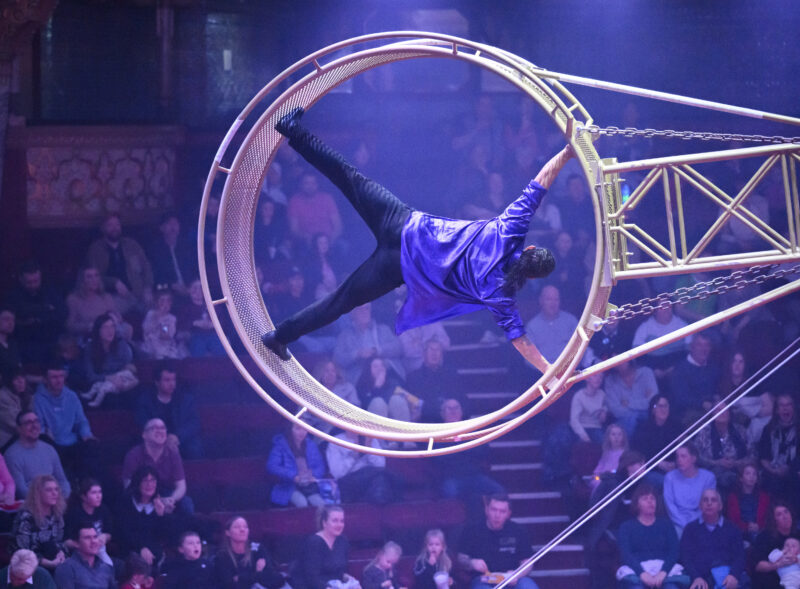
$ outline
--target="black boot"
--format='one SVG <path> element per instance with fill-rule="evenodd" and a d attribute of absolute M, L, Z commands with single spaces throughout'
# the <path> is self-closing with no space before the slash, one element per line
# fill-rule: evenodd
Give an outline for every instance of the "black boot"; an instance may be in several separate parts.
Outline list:
<path fill-rule="evenodd" d="M 261 339 L 264 345 L 268 348 L 283 361 L 287 361 L 292 357 L 285 344 L 280 343 L 276 338 L 276 331 L 273 330 L 263 335 Z"/>
<path fill-rule="evenodd" d="M 299 120 L 303 115 L 305 111 L 302 107 L 296 107 L 279 119 L 274 128 L 285 137 L 290 138 L 293 136 L 299 124 Z"/>

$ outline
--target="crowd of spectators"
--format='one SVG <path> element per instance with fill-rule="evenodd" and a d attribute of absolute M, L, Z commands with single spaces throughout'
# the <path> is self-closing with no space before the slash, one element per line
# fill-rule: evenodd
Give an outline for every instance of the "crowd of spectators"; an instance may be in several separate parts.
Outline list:
<path fill-rule="evenodd" d="M 181 359 L 224 354 L 204 303 L 192 241 L 177 212 L 162 216 L 155 237 L 144 244 L 128 235 L 116 213 L 104 218 L 97 238 L 79 260 L 75 285 L 55 284 L 46 273 L 47 260 L 23 262 L 16 273 L 18 284 L 0 299 L 0 501 L 14 513 L 9 579 L 42 579 L 50 568 L 59 587 L 113 586 L 115 576 L 135 588 L 160 571 L 165 587 L 281 587 L 286 581 L 263 547 L 250 540 L 246 518 L 234 517 L 222 531 L 219 553 L 209 561 L 182 462 L 205 456 L 196 401 L 179 381 Z M 779 384 L 757 390 L 730 411 L 721 411 L 694 442 L 663 458 L 639 488 L 612 504 L 586 533 L 587 562 L 603 542 L 618 545 L 622 566 L 618 582 L 627 587 L 713 586 L 740 587 L 749 577 L 766 588 L 796 576 L 795 513 L 800 495 L 796 388 Z M 790 335 L 798 319 L 786 305 L 778 319 L 765 307 L 590 378 L 571 395 L 569 416 L 544 426 L 544 479 L 579 509 L 599 500 L 747 377 L 769 348 Z M 471 414 L 446 325 L 438 323 L 395 335 L 392 316 L 405 294 L 400 289 L 385 300 L 364 304 L 336 323 L 299 339 L 292 351 L 313 361 L 313 375 L 342 399 L 379 415 L 407 421 L 455 422 Z M 267 174 L 255 224 L 255 261 L 264 298 L 274 318 L 283 319 L 332 291 L 366 250 L 356 233 L 343 230 L 352 215 L 316 173 L 283 148 Z M 349 589 L 357 581 L 346 574 L 348 544 L 343 534 L 345 506 L 351 502 L 390 503 L 403 498 L 403 483 L 383 457 L 317 441 L 299 426 L 275 434 L 265 467 L 274 483 L 264 504 L 321 508 L 320 531 L 308 539 L 291 574 L 292 586 L 323 589 L 334 580 Z M 436 212 L 469 219 L 498 215 L 545 161 L 555 140 L 537 130 L 527 100 L 516 114 L 501 112 L 486 94 L 451 132 L 452 177 Z M 473 589 L 480 589 L 530 555 L 530 539 L 510 518 L 511 508 L 502 485 L 491 477 L 486 446 L 434 459 L 439 496 L 465 500 L 472 526 L 450 559 L 444 534 L 431 529 L 414 568 L 418 588 L 446 589 L 452 566 L 466 571 Z M 528 334 L 549 362 L 556 359 L 579 322 L 593 269 L 595 232 L 590 194 L 578 168 L 571 168 L 554 185 L 531 225 L 532 240 L 553 249 L 558 266 L 548 279 L 529 286 L 527 299 L 520 302 Z M 736 292 L 657 311 L 639 323 L 610 323 L 592 338 L 583 366 L 659 337 L 738 301 Z M 128 449 L 122 464 L 108 465 L 86 414 L 110 406 L 134 412 L 142 443 Z M 364 588 L 397 586 L 393 571 L 401 549 L 392 541 L 381 549 L 360 580 Z M 618 304 L 708 279 L 709 275 L 632 281 L 613 302 Z M 386 442 L 335 430 L 310 418 L 318 426 L 347 443 L 393 449 L 414 447 L 411 443 Z M 748 243 L 747 227 L 736 225 L 715 248 L 732 254 Z M 768 178 L 757 200 L 762 214 L 783 205 Z M 486 347 L 502 342 L 502 332 L 478 316 Z M 360 142 L 352 158 L 379 170 L 378 156 Z M 140 382 L 138 363 L 159 360 L 151 382 Z M 576 458 L 590 448 L 598 460 L 585 469 Z M 723 188 L 742 184 L 739 177 L 718 179 Z M 205 244 L 212 262 L 215 245 L 212 234 Z M 637 220 L 647 225 L 651 212 L 644 207 Z M 211 198 L 210 215 L 217 214 L 219 199 Z M 639 157 L 655 154 L 650 142 Z M 704 218 L 686 215 L 690 225 Z M 535 586 L 528 577 L 517 585 Z M 103 503 L 104 489 L 114 502 Z"/>

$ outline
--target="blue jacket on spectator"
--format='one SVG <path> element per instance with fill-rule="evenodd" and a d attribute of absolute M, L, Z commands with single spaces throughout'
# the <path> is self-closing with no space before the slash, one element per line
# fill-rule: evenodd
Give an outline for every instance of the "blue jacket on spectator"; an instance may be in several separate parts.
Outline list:
<path fill-rule="evenodd" d="M 266 467 L 267 472 L 280 478 L 279 482 L 274 485 L 271 491 L 271 501 L 278 505 L 288 505 L 291 496 L 295 490 L 294 478 L 298 473 L 298 469 L 294 454 L 288 440 L 284 434 L 278 434 L 273 439 L 273 445 L 268 458 Z M 324 459 L 316 443 L 311 438 L 306 438 L 306 460 L 309 468 L 315 478 L 323 478 L 326 473 L 326 467 Z"/>
<path fill-rule="evenodd" d="M 82 440 L 92 436 L 91 428 L 77 394 L 68 387 L 64 386 L 59 396 L 53 395 L 43 384 L 39 384 L 34 397 L 34 410 L 41 421 L 43 432 L 48 433 L 58 446 L 71 446 Z"/>

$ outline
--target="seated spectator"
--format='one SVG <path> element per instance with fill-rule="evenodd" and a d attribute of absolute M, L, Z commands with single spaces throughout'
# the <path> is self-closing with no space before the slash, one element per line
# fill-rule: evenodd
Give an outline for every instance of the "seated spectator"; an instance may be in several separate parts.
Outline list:
<path fill-rule="evenodd" d="M 88 400 L 88 405 L 92 407 L 100 407 L 106 395 L 122 393 L 133 389 L 139 382 L 136 376 L 136 368 L 133 362 L 133 351 L 127 341 L 118 336 L 116 322 L 112 314 L 104 313 L 96 318 L 93 324 L 91 338 L 86 346 L 84 362 L 85 368 L 85 374 L 91 386 L 81 397 Z"/>
<path fill-rule="evenodd" d="M 786 497 L 793 501 L 797 499 L 797 472 L 793 465 L 800 455 L 800 438 L 798 434 L 798 427 L 795 417 L 795 403 L 793 397 L 788 394 L 781 394 L 776 397 L 773 418 L 763 430 L 757 449 L 761 465 L 764 470 L 763 477 L 765 490 L 777 496 Z"/>
<path fill-rule="evenodd" d="M 409 421 L 418 416 L 419 406 L 419 399 L 409 393 L 404 389 L 402 380 L 384 359 L 380 357 L 375 357 L 366 362 L 367 367 L 362 373 L 356 386 L 363 407 L 375 414 L 403 421 Z"/>
<path fill-rule="evenodd" d="M 321 232 L 312 237 L 310 254 L 306 261 L 304 270 L 306 281 L 310 288 L 310 292 L 315 300 L 320 299 L 334 291 L 338 285 L 337 272 L 334 266 L 336 262 L 331 251 L 331 245 L 329 237 Z"/>
<path fill-rule="evenodd" d="M 635 331 L 632 344 L 635 347 L 659 338 L 687 325 L 685 321 L 674 315 L 672 307 L 657 308 L 650 317 L 641 324 Z M 657 378 L 663 379 L 671 375 L 673 368 L 685 355 L 687 344 L 683 338 L 661 347 L 643 357 L 643 363 L 653 369 Z"/>
<path fill-rule="evenodd" d="M 704 412 L 711 409 L 720 375 L 719 367 L 709 360 L 712 352 L 712 342 L 710 336 L 704 333 L 697 333 L 692 338 L 689 348 L 689 355 L 677 363 L 671 376 L 670 392 L 674 411 L 679 420 L 684 423 L 691 423 Z"/>
<path fill-rule="evenodd" d="M 308 171 L 302 174 L 298 192 L 289 198 L 287 212 L 291 234 L 309 245 L 313 236 L 319 234 L 325 234 L 332 243 L 342 234 L 342 222 L 336 202 L 330 194 L 320 190 L 317 176 L 314 172 Z"/>
<path fill-rule="evenodd" d="M 485 507 L 485 521 L 468 526 L 464 530 L 459 547 L 459 562 L 472 577 L 470 589 L 487 589 L 492 586 L 487 577 L 492 574 L 507 575 L 516 570 L 532 553 L 532 545 L 526 529 L 520 524 L 510 521 L 511 509 L 507 495 L 493 495 L 488 497 Z M 522 576 L 515 585 L 520 589 L 533 589 L 538 587 L 531 577 Z"/>
<path fill-rule="evenodd" d="M 765 526 L 769 507 L 769 496 L 759 488 L 759 477 L 757 465 L 752 462 L 746 462 L 739 469 L 739 475 L 738 484 L 728 496 L 726 513 L 728 517 L 741 531 L 746 541 L 752 543 Z"/>
<path fill-rule="evenodd" d="M 583 442 L 590 442 L 601 443 L 603 436 L 603 427 L 607 417 L 608 410 L 605 399 L 605 393 L 602 388 L 604 377 L 603 372 L 598 372 L 586 378 L 586 385 L 575 392 L 571 401 L 570 410 L 570 426 L 575 435 Z"/>
<path fill-rule="evenodd" d="M 17 415 L 17 419 L 19 439 L 10 446 L 5 454 L 6 463 L 15 484 L 17 497 L 26 498 L 30 486 L 37 476 L 44 475 L 50 475 L 57 481 L 65 497 L 70 495 L 71 489 L 56 450 L 49 444 L 39 439 L 41 434 L 41 423 L 39 417 L 32 411 L 23 411 Z"/>
<path fill-rule="evenodd" d="M 29 550 L 21 549 L 13 553 L 8 566 L 0 569 L 0 589 L 23 587 L 27 589 L 56 589 L 56 586 L 50 574 L 45 568 L 38 566 L 39 562 L 36 554 Z"/>
<path fill-rule="evenodd" d="M 273 439 L 273 444 L 266 465 L 267 472 L 280 480 L 272 486 L 270 497 L 273 504 L 283 506 L 292 505 L 296 507 L 319 506 L 325 504 L 319 489 L 320 480 L 326 475 L 326 466 L 323 456 L 314 440 L 308 438 L 308 431 L 298 424 L 288 423 L 285 433 L 277 434 Z"/>
<path fill-rule="evenodd" d="M 70 589 L 98 589 L 102 588 L 117 589 L 113 567 L 97 556 L 102 543 L 98 540 L 98 533 L 91 525 L 79 528 L 73 540 L 76 548 L 72 555 L 57 567 L 55 571 L 55 580 L 59 588 Z"/>
<path fill-rule="evenodd" d="M 405 374 L 402 365 L 403 347 L 393 329 L 384 324 L 378 323 L 372 319 L 372 304 L 368 303 L 355 308 L 350 314 L 351 326 L 343 330 L 337 339 L 334 352 L 334 360 L 342 369 L 350 382 L 357 382 L 360 377 L 366 361 L 375 357 L 382 357 L 391 368 L 402 378 Z"/>
<path fill-rule="evenodd" d="M 590 486 L 593 491 L 599 485 L 601 479 L 611 474 L 616 473 L 622 453 L 628 450 L 628 441 L 624 430 L 618 424 L 611 424 L 606 429 L 602 446 L 602 453 L 597 465 L 594 470 L 595 477 Z"/>
<path fill-rule="evenodd" d="M 154 359 L 162 359 L 166 358 L 181 359 L 189 355 L 184 343 L 177 340 L 177 317 L 172 313 L 173 295 L 168 289 L 160 289 L 156 292 L 153 309 L 148 310 L 142 325 L 143 339 L 142 352 Z"/>
<path fill-rule="evenodd" d="M 112 520 L 111 511 L 103 502 L 103 488 L 97 480 L 89 478 L 81 481 L 77 494 L 71 498 L 65 514 L 65 528 L 66 546 L 71 549 L 79 548 L 75 542 L 81 528 L 90 527 L 96 530 L 99 546 L 97 554 L 98 558 L 107 564 L 113 566 L 112 558 L 108 555 L 107 549 L 112 537 Z"/>
<path fill-rule="evenodd" d="M 34 479 L 27 494 L 23 508 L 17 513 L 12 526 L 9 550 L 13 552 L 19 549 L 27 549 L 33 551 L 39 559 L 41 565 L 50 570 L 54 569 L 65 560 L 66 550 L 64 543 L 64 521 L 65 501 L 58 483 L 51 475 L 40 475 Z"/>
<path fill-rule="evenodd" d="M 399 589 L 400 585 L 395 573 L 394 567 L 399 561 L 402 555 L 402 548 L 395 542 L 389 541 L 381 548 L 373 560 L 365 567 L 362 577 L 362 585 L 363 589 Z"/>
<path fill-rule="evenodd" d="M 43 285 L 41 268 L 37 262 L 31 260 L 22 264 L 19 274 L 19 285 L 9 293 L 7 301 L 10 308 L 14 310 L 16 321 L 15 335 L 20 348 L 20 353 L 24 362 L 42 364 L 46 362 L 52 345 L 62 330 L 66 319 L 66 308 L 63 298 L 52 289 Z"/>
<path fill-rule="evenodd" d="M 12 309 L 6 306 L 0 306 L 0 377 L 5 382 L 9 382 L 12 373 L 22 368 L 22 362 L 18 344 L 13 336 L 15 328 L 15 315 Z"/>
<path fill-rule="evenodd" d="M 563 294 L 561 304 L 564 309 L 574 315 L 580 314 L 586 302 L 587 289 L 586 288 L 587 270 L 584 264 L 585 251 L 573 247 L 573 240 L 569 232 L 561 230 L 556 234 L 553 244 L 553 252 L 556 262 L 556 268 L 547 280 Z"/>
<path fill-rule="evenodd" d="M 764 392 L 758 396 L 759 404 L 759 409 L 757 414 L 751 418 L 746 431 L 746 438 L 748 447 L 758 453 L 758 444 L 764 429 L 772 419 L 774 412 L 775 398 L 773 394 L 768 392 Z"/>
<path fill-rule="evenodd" d="M 610 413 L 624 430 L 628 436 L 632 436 L 638 423 L 646 419 L 651 400 L 659 391 L 653 371 L 645 366 L 638 366 L 635 360 L 630 360 L 616 366 L 605 378 L 605 384 L 606 402 Z"/>
<path fill-rule="evenodd" d="M 287 230 L 285 206 L 278 204 L 270 196 L 265 196 L 262 188 L 262 196 L 259 200 L 258 211 L 254 226 L 254 255 L 256 266 L 262 270 L 267 278 L 262 284 L 262 290 L 266 293 L 272 293 L 286 278 L 286 273 L 291 265 L 289 261 L 290 253 L 287 244 Z M 274 160 L 270 167 L 270 172 L 277 164 Z"/>
<path fill-rule="evenodd" d="M 44 433 L 53 439 L 56 448 L 67 471 L 78 478 L 89 476 L 99 478 L 100 462 L 98 445 L 77 394 L 65 385 L 66 371 L 58 365 L 51 365 L 46 370 L 44 382 L 39 385 L 33 399 L 34 409 L 41 422 Z"/>
<path fill-rule="evenodd" d="M 361 401 L 355 388 L 351 383 L 345 380 L 336 364 L 331 359 L 326 359 L 319 362 L 314 369 L 313 375 L 321 384 L 339 397 L 357 407 L 361 407 Z"/>
<path fill-rule="evenodd" d="M 249 589 L 254 586 L 262 586 L 268 589 L 277 589 L 285 585 L 285 579 L 275 568 L 270 556 L 262 546 L 250 540 L 248 522 L 242 517 L 234 517 L 227 522 L 221 546 L 214 559 L 215 586 L 221 589 Z"/>
<path fill-rule="evenodd" d="M 202 542 L 198 532 L 188 531 L 181 535 L 177 548 L 179 556 L 167 560 L 161 569 L 160 584 L 164 589 L 215 589 L 211 563 L 202 554 Z"/>
<path fill-rule="evenodd" d="M 85 267 L 79 270 L 76 287 L 67 297 L 68 316 L 66 325 L 68 332 L 82 340 L 89 336 L 95 319 L 102 314 L 108 313 L 114 316 L 123 336 L 129 339 L 130 335 L 130 327 L 122 321 L 122 312 L 125 305 L 117 302 L 117 300 L 105 291 L 99 270 L 94 267 Z"/>
<path fill-rule="evenodd" d="M 719 398 L 724 398 L 745 382 L 747 375 L 746 364 L 743 352 L 737 350 L 732 353 L 723 367 L 718 386 L 717 393 Z M 758 413 L 760 409 L 760 402 L 757 394 L 752 396 L 748 395 L 739 399 L 734 406 L 734 411 L 743 414 L 749 418 L 755 417 Z"/>
<path fill-rule="evenodd" d="M 540 311 L 526 325 L 526 331 L 532 341 L 546 360 L 551 363 L 555 361 L 564 349 L 568 341 L 574 334 L 578 324 L 577 317 L 561 309 L 560 294 L 559 289 L 552 285 L 546 285 L 541 290 L 539 297 L 539 305 Z"/>
<path fill-rule="evenodd" d="M 761 589 L 781 589 L 780 578 L 777 572 L 779 568 L 792 564 L 789 558 L 784 558 L 774 562 L 768 558 L 774 549 L 782 549 L 788 537 L 800 538 L 800 529 L 797 525 L 793 510 L 788 502 L 779 499 L 773 502 L 768 511 L 766 527 L 756 538 L 752 547 L 752 561 L 756 563 L 752 579 L 754 587 Z"/>
<path fill-rule="evenodd" d="M 349 551 L 349 543 L 343 533 L 345 526 L 345 513 L 340 505 L 326 505 L 319 509 L 317 522 L 318 532 L 310 536 L 305 540 L 291 576 L 294 589 L 327 589 L 335 581 L 341 582 L 343 589 L 356 589 L 360 587 L 359 581 L 347 574 Z"/>
<path fill-rule="evenodd" d="M 157 471 L 151 466 L 140 466 L 132 473 L 130 482 L 115 512 L 117 536 L 120 548 L 123 554 L 138 553 L 152 568 L 157 569 L 164 557 L 163 544 L 170 525 L 170 521 L 165 502 L 161 499 L 158 488 L 159 482 Z"/>
<path fill-rule="evenodd" d="M 122 226 L 119 216 L 112 213 L 103 220 L 101 227 L 102 237 L 91 244 L 87 253 L 87 265 L 97 268 L 103 277 L 105 288 L 123 298 L 132 299 L 140 310 L 152 300 L 153 278 L 152 269 L 143 249 L 134 239 L 122 235 Z"/>
<path fill-rule="evenodd" d="M 436 456 L 431 459 L 435 478 L 443 498 L 463 498 L 467 503 L 468 510 L 472 513 L 480 512 L 483 496 L 502 494 L 506 491 L 499 483 L 490 477 L 489 446 L 484 444 L 467 450 Z M 441 406 L 441 419 L 443 423 L 453 423 L 464 420 L 462 405 L 457 398 L 446 398 Z M 452 444 L 443 442 L 444 447 Z"/>
<path fill-rule="evenodd" d="M 424 365 L 426 344 L 432 340 L 438 340 L 444 352 L 452 345 L 450 339 L 442 322 L 438 321 L 433 323 L 413 328 L 405 331 L 399 335 L 403 348 L 403 364 L 405 368 L 408 382 L 413 372 L 420 369 Z M 408 293 L 404 284 L 393 292 L 395 297 L 394 304 L 395 309 L 398 313 Z"/>
<path fill-rule="evenodd" d="M 370 503 L 383 504 L 391 502 L 400 496 L 399 488 L 400 482 L 395 475 L 385 469 L 386 460 L 384 456 L 368 453 L 364 453 L 333 443 L 329 443 L 326 450 L 326 456 L 329 469 L 337 484 L 344 503 L 365 501 Z M 381 448 L 379 441 L 373 438 L 366 439 L 348 430 L 335 437 L 349 443 L 356 443 L 377 449 Z"/>
<path fill-rule="evenodd" d="M 632 446 L 643 453 L 647 460 L 651 459 L 670 443 L 677 438 L 681 431 L 680 426 L 672 416 L 669 399 L 664 395 L 659 394 L 651 398 L 649 417 L 646 421 L 639 422 L 631 441 Z M 655 469 L 649 473 L 648 479 L 659 488 L 663 488 L 663 479 L 666 474 L 675 468 L 674 453 L 660 462 Z"/>
<path fill-rule="evenodd" d="M 16 370 L 11 373 L 9 381 L 2 380 L 0 388 L 0 448 L 4 447 L 18 434 L 16 418 L 20 413 L 32 410 L 33 396 L 28 386 L 26 378 L 22 370 Z"/>
<path fill-rule="evenodd" d="M 687 523 L 681 540 L 680 551 L 680 560 L 684 567 L 685 572 L 692 580 L 691 587 L 723 587 L 727 589 L 736 589 L 746 583 L 745 564 L 745 556 L 742 535 L 737 527 L 722 516 L 722 501 L 719 492 L 711 487 L 702 492 L 700 504 L 701 517 Z"/>
<path fill-rule="evenodd" d="M 696 448 L 693 444 L 687 443 L 676 449 L 676 469 L 669 472 L 664 479 L 664 498 L 667 511 L 669 516 L 676 528 L 679 537 L 689 522 L 696 520 L 700 517 L 700 500 L 704 490 L 709 489 L 716 489 L 716 481 L 714 475 L 709 471 L 696 466 L 698 456 Z"/>
<path fill-rule="evenodd" d="M 428 422 L 436 421 L 439 416 L 439 409 L 444 399 L 456 389 L 457 370 L 449 363 L 445 363 L 445 346 L 439 339 L 431 339 L 424 343 L 424 352 L 421 367 L 408 374 L 406 385 L 409 391 L 422 400 L 422 420 Z M 411 332 L 407 331 L 401 334 L 401 340 L 403 335 Z"/>
<path fill-rule="evenodd" d="M 224 351 L 208 313 L 200 280 L 195 280 L 190 283 L 188 290 L 188 301 L 175 312 L 178 337 L 188 341 L 189 354 L 193 357 L 218 356 L 224 355 Z"/>
<path fill-rule="evenodd" d="M 137 400 L 136 421 L 142 428 L 151 420 L 156 418 L 162 420 L 170 433 L 167 435 L 168 442 L 179 449 L 181 457 L 188 459 L 198 459 L 203 457 L 203 449 L 201 437 L 201 425 L 193 394 L 178 388 L 177 373 L 177 365 L 168 361 L 164 361 L 157 364 L 154 371 L 155 389 L 139 396 Z"/>
<path fill-rule="evenodd" d="M 0 455 L 0 506 L 11 506 L 15 503 L 16 489 L 16 485 L 4 459 Z"/>
<path fill-rule="evenodd" d="M 152 587 L 154 583 L 154 579 L 151 575 L 151 568 L 143 558 L 135 553 L 131 553 L 125 561 L 124 566 L 125 572 L 124 581 L 120 589 L 142 589 Z"/>
<path fill-rule="evenodd" d="M 431 529 L 426 532 L 422 549 L 414 564 L 413 572 L 415 589 L 448 589 L 453 582 L 450 574 L 452 567 L 452 562 L 447 552 L 447 546 L 444 533 L 439 529 Z"/>
<path fill-rule="evenodd" d="M 641 482 L 636 488 L 631 499 L 631 512 L 635 516 L 622 524 L 617 535 L 622 567 L 617 572 L 620 589 L 641 589 L 659 586 L 663 589 L 676 589 L 685 585 L 681 578 L 682 567 L 677 564 L 679 553 L 678 537 L 672 524 L 669 520 L 658 515 L 658 493 L 654 486 Z"/>
<path fill-rule="evenodd" d="M 162 494 L 159 498 L 168 513 L 172 513 L 178 505 L 182 511 L 189 514 L 193 513 L 193 505 L 190 498 L 186 496 L 187 489 L 182 458 L 175 444 L 169 442 L 167 426 L 160 418 L 153 418 L 146 423 L 142 433 L 143 443 L 129 450 L 123 461 L 122 477 L 124 486 L 128 488 L 132 481 L 134 473 L 143 466 L 148 466 L 154 468 L 158 474 L 159 490 Z"/>
<path fill-rule="evenodd" d="M 775 549 L 769 555 L 770 562 L 775 563 L 790 563 L 778 566 L 777 573 L 779 577 L 781 585 L 786 589 L 800 589 L 800 564 L 798 564 L 798 558 L 800 554 L 800 539 L 789 537 L 784 542 L 782 549 Z"/>
<path fill-rule="evenodd" d="M 159 224 L 159 231 L 160 237 L 153 242 L 149 250 L 149 260 L 152 266 L 153 284 L 166 286 L 175 292 L 183 296 L 188 295 L 188 286 L 197 273 L 196 246 L 187 240 L 182 239 L 180 222 L 178 217 L 175 213 L 167 212 L 162 215 Z"/>
<path fill-rule="evenodd" d="M 717 481 L 718 489 L 727 494 L 734 486 L 738 477 L 738 469 L 751 457 L 745 441 L 745 434 L 740 425 L 731 423 L 731 414 L 729 410 L 719 411 L 712 423 L 699 432 L 695 440 L 699 455 L 697 464 L 713 472 Z"/>

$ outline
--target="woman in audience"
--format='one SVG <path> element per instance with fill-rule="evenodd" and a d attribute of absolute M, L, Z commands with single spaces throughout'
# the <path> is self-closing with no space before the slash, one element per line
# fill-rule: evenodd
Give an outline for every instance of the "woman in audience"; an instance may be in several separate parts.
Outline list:
<path fill-rule="evenodd" d="M 658 491 L 648 483 L 641 483 L 634 492 L 631 501 L 631 508 L 634 518 L 626 521 L 619 527 L 618 542 L 622 566 L 617 573 L 620 589 L 642 589 L 659 586 L 663 589 L 676 589 L 685 585 L 673 577 L 680 575 L 680 567 L 676 567 L 679 551 L 678 537 L 673 526 L 669 520 L 660 516 L 658 510 Z M 659 566 L 652 561 L 660 562 Z"/>
<path fill-rule="evenodd" d="M 739 469 L 739 476 L 737 488 L 728 495 L 726 514 L 735 525 L 740 528 L 746 541 L 753 542 L 755 538 L 764 528 L 769 507 L 769 496 L 759 488 L 759 475 L 757 465 L 753 462 L 746 462 Z"/>
<path fill-rule="evenodd" d="M 268 589 L 277 589 L 285 585 L 285 579 L 275 568 L 270 556 L 262 546 L 250 540 L 248 523 L 244 517 L 236 516 L 227 522 L 220 549 L 217 553 L 214 561 L 215 567 L 216 586 L 221 589 L 250 589 L 256 585 Z"/>
<path fill-rule="evenodd" d="M 766 529 L 756 537 L 752 550 L 752 561 L 756 563 L 752 581 L 755 588 L 762 589 L 781 589 L 780 579 L 776 570 L 794 563 L 784 557 L 775 562 L 769 561 L 769 553 L 775 549 L 782 549 L 786 538 L 791 537 L 800 538 L 800 531 L 796 523 L 793 509 L 790 504 L 782 500 L 776 500 L 769 508 Z"/>
<path fill-rule="evenodd" d="M 441 529 L 432 529 L 426 533 L 422 549 L 414 564 L 413 572 L 415 589 L 447 589 L 452 582 L 450 575 L 453 563 L 447 553 L 447 546 L 444 534 Z"/>
<path fill-rule="evenodd" d="M 725 494 L 731 490 L 737 481 L 739 468 L 743 466 L 750 457 L 746 443 L 744 430 L 737 424 L 731 424 L 731 412 L 727 410 L 718 413 L 713 422 L 699 432 L 695 441 L 699 455 L 698 464 L 714 473 L 717 481 L 718 489 Z"/>
<path fill-rule="evenodd" d="M 116 528 L 122 553 L 136 552 L 156 571 L 164 556 L 163 543 L 168 528 L 169 522 L 165 506 L 158 492 L 158 473 L 152 466 L 142 466 L 136 470 L 115 514 L 117 521 Z"/>
<path fill-rule="evenodd" d="M 309 258 L 305 269 L 306 281 L 317 301 L 336 289 L 338 283 L 337 274 L 332 264 L 333 260 L 331 253 L 330 241 L 327 235 L 323 234 L 316 234 L 312 239 L 312 245 L 311 254 Z"/>
<path fill-rule="evenodd" d="M 86 347 L 84 362 L 86 376 L 91 386 L 87 393 L 81 394 L 82 398 L 89 400 L 88 406 L 97 407 L 101 405 L 106 395 L 111 394 L 116 394 L 130 390 L 137 385 L 136 368 L 133 362 L 133 352 L 128 342 L 118 336 L 116 322 L 112 314 L 104 313 L 96 318 L 92 326 L 91 338 Z"/>
<path fill-rule="evenodd" d="M 72 334 L 81 338 L 88 337 L 94 322 L 97 317 L 105 313 L 113 314 L 119 326 L 123 325 L 121 313 L 121 309 L 113 297 L 105 291 L 100 272 L 96 267 L 84 267 L 79 272 L 76 288 L 67 298 L 68 315 L 67 322 L 67 330 Z"/>
<path fill-rule="evenodd" d="M 12 553 L 19 549 L 27 549 L 32 551 L 40 558 L 40 565 L 52 571 L 65 560 L 66 549 L 63 543 L 64 535 L 64 521 L 65 501 L 58 482 L 51 475 L 39 475 L 31 482 L 23 508 L 17 514 L 14 520 L 9 543 L 9 552 Z"/>
<path fill-rule="evenodd" d="M 395 573 L 395 566 L 399 561 L 402 555 L 402 548 L 395 542 L 389 541 L 381 548 L 373 560 L 364 568 L 362 579 L 362 585 L 363 589 L 398 589 L 400 585 Z"/>
<path fill-rule="evenodd" d="M 402 388 L 402 381 L 398 374 L 380 357 L 375 357 L 368 361 L 359 379 L 356 387 L 361 401 L 361 405 L 371 412 L 382 416 L 404 421 L 411 421 L 413 414 L 412 406 L 409 400 L 409 393 Z"/>
<path fill-rule="evenodd" d="M 273 439 L 273 445 L 268 458 L 266 468 L 268 473 L 280 479 L 271 489 L 271 502 L 280 506 L 286 506 L 291 503 L 295 507 L 319 506 L 324 504 L 319 487 L 319 481 L 325 476 L 326 470 L 325 460 L 314 439 L 309 439 L 307 429 L 291 422 L 284 433 L 277 434 Z"/>
<path fill-rule="evenodd" d="M 16 419 L 17 415 L 23 411 L 29 411 L 32 407 L 32 395 L 23 370 L 19 368 L 8 374 L 8 382 L 1 382 L 0 391 L 0 448 L 4 447 L 14 437 L 18 434 Z M 4 376 L 0 375 L 0 381 L 2 381 Z"/>
<path fill-rule="evenodd" d="M 327 589 L 333 581 L 338 581 L 347 589 L 355 589 L 360 586 L 357 580 L 346 573 L 348 563 L 349 543 L 343 534 L 345 526 L 345 516 L 343 508 L 338 505 L 326 505 L 318 509 L 318 532 L 308 537 L 304 543 L 292 577 L 295 589 Z"/>
<path fill-rule="evenodd" d="M 361 401 L 355 388 L 352 384 L 344 379 L 337 365 L 331 359 L 324 359 L 316 365 L 313 371 L 314 377 L 324 386 L 339 397 L 348 402 L 358 407 L 361 407 Z"/>
<path fill-rule="evenodd" d="M 704 490 L 716 488 L 716 481 L 714 475 L 710 471 L 697 467 L 698 454 L 695 446 L 689 442 L 678 448 L 676 452 L 676 469 L 666 474 L 664 481 L 664 499 L 668 514 L 680 536 L 686 524 L 700 517 L 700 499 Z"/>
<path fill-rule="evenodd" d="M 200 280 L 193 280 L 189 286 L 188 292 L 189 296 L 187 301 L 175 313 L 179 339 L 187 340 L 191 357 L 216 356 L 223 355 L 224 351 L 208 313 Z"/>
<path fill-rule="evenodd" d="M 597 465 L 594 470 L 595 477 L 590 484 L 592 490 L 596 489 L 604 475 L 616 473 L 622 453 L 628 449 L 628 444 L 627 437 L 624 430 L 618 424 L 611 424 L 606 429 L 603 442 L 603 451 Z"/>
<path fill-rule="evenodd" d="M 171 291 L 167 288 L 160 288 L 156 294 L 153 308 L 148 311 L 143 322 L 143 340 L 142 351 L 149 356 L 156 359 L 182 359 L 189 355 L 183 343 L 177 340 L 177 318 L 172 312 L 173 297 Z"/>
<path fill-rule="evenodd" d="M 631 446 L 643 453 L 648 460 L 657 454 L 678 436 L 681 432 L 681 428 L 677 421 L 672 417 L 669 399 L 664 395 L 659 394 L 651 399 L 648 419 L 639 424 L 631 440 Z M 663 479 L 666 474 L 675 468 L 674 454 L 659 462 L 656 468 L 648 474 L 648 480 L 659 487 L 663 487 Z"/>
<path fill-rule="evenodd" d="M 75 550 L 78 546 L 77 541 L 70 539 L 78 537 L 78 530 L 91 525 L 98 533 L 98 540 L 101 546 L 97 556 L 105 563 L 113 566 L 112 561 L 107 552 L 107 547 L 111 539 L 112 523 L 111 511 L 103 502 L 103 492 L 102 487 L 98 481 L 89 477 L 81 481 L 78 493 L 72 495 L 65 516 L 66 546 Z"/>
<path fill-rule="evenodd" d="M 570 426 L 575 434 L 582 442 L 590 442 L 601 443 L 603 438 L 603 428 L 607 415 L 607 407 L 605 403 L 605 394 L 602 388 L 603 382 L 603 372 L 594 374 L 586 379 L 586 386 L 577 391 L 572 398 L 570 410 Z"/>
<path fill-rule="evenodd" d="M 763 476 L 764 487 L 769 493 L 795 501 L 797 497 L 798 481 L 797 468 L 794 467 L 795 462 L 800 459 L 800 434 L 796 419 L 795 404 L 793 397 L 789 394 L 781 394 L 776 397 L 773 418 L 763 430 L 757 449 L 761 465 L 764 471 Z"/>

